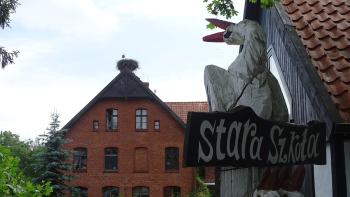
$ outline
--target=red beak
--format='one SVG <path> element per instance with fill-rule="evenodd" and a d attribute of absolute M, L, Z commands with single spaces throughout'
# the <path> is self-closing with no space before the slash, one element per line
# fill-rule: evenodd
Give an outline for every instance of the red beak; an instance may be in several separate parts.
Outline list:
<path fill-rule="evenodd" d="M 224 42 L 223 38 L 224 34 L 224 30 L 223 32 L 220 32 L 208 35 L 204 37 L 203 36 L 203 41 L 210 42 Z M 226 30 L 227 27 L 233 24 L 235 24 L 230 22 L 217 19 L 210 18 L 205 20 L 211 23 L 217 27 L 222 28 L 220 29 Z"/>

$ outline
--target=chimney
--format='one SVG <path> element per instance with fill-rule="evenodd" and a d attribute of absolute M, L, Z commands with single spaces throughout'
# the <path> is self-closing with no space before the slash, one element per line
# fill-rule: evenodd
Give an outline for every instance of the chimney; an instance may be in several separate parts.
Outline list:
<path fill-rule="evenodd" d="M 149 87 L 149 82 L 143 82 L 143 85 L 147 87 L 148 89 Z"/>

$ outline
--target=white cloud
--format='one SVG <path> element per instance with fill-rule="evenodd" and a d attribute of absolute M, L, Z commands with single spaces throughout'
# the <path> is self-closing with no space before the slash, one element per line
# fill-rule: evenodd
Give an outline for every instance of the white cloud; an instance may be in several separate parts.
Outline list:
<path fill-rule="evenodd" d="M 14 21 L 18 22 L 30 29 L 49 30 L 54 33 L 58 33 L 75 39 L 79 38 L 102 39 L 111 35 L 117 30 L 118 24 L 118 20 L 116 16 L 113 12 L 97 7 L 92 0 L 33 0 L 29 1 L 23 1 L 17 10 L 17 12 L 14 16 Z"/>
<path fill-rule="evenodd" d="M 129 0 L 124 3 L 118 6 L 118 11 L 122 13 L 142 17 L 152 18 L 163 17 L 202 17 L 205 12 L 205 5 L 199 0 L 168 0 Z"/>
<path fill-rule="evenodd" d="M 2 44 L 7 47 L 20 50 L 20 55 L 15 61 L 16 65 L 10 65 L 0 72 L 0 130 L 9 129 L 21 135 L 22 138 L 34 137 L 43 132 L 49 122 L 49 115 L 55 108 L 62 114 L 62 125 L 74 116 L 85 105 L 115 76 L 110 69 L 115 53 L 118 57 L 124 49 L 132 58 L 136 57 L 141 63 L 141 68 L 138 74 L 144 80 L 150 82 L 152 89 L 156 89 L 160 98 L 166 101 L 178 101 L 205 100 L 206 96 L 202 79 L 204 66 L 213 63 L 226 68 L 234 57 L 231 49 L 226 46 L 222 45 L 222 51 L 213 44 L 203 44 L 200 40 L 204 34 L 217 32 L 206 30 L 204 18 L 207 14 L 204 3 L 200 0 L 104 0 L 25 0 L 13 16 L 12 29 L 4 33 Z M 139 30 L 140 25 L 147 28 L 149 24 L 153 28 Z M 157 72 L 166 66 L 175 68 Z M 88 73 L 97 70 L 92 75 Z M 99 67 L 94 70 L 90 67 Z M 85 67 L 88 71 L 82 72 Z M 222 62 L 227 57 L 228 61 Z M 122 24 L 124 28 L 120 32 Z M 140 38 L 134 38 L 141 34 Z"/>

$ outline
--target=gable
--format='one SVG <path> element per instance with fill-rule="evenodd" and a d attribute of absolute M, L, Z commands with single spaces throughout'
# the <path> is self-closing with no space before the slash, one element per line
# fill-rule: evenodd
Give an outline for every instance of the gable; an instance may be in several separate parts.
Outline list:
<path fill-rule="evenodd" d="M 147 99 L 152 101 L 159 105 L 162 108 L 171 115 L 171 116 L 181 127 L 185 128 L 185 125 L 183 121 L 158 97 L 132 72 L 129 70 L 123 70 L 99 93 L 95 97 L 77 114 L 62 128 L 65 129 L 69 129 L 94 105 L 98 102 L 104 99 Z"/>

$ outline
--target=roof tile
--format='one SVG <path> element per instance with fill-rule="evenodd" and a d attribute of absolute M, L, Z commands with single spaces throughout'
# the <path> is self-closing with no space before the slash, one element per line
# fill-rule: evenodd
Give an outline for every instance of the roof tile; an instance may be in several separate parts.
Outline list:
<path fill-rule="evenodd" d="M 334 97 L 332 98 L 333 100 L 339 108 L 339 109 L 344 110 L 349 110 L 350 108 L 350 102 L 346 102 L 349 100 L 350 100 L 350 91 L 347 91 L 343 93 L 342 96 Z"/>
<path fill-rule="evenodd" d="M 333 64 L 336 68 L 338 71 L 344 71 L 342 70 L 350 68 L 350 62 L 348 61 L 344 58 L 340 59 L 336 61 L 331 61 L 334 62 Z"/>
<path fill-rule="evenodd" d="M 329 19 L 330 18 L 329 15 L 324 12 L 320 12 L 322 13 L 317 14 L 317 18 L 318 18 L 320 22 L 323 22 Z M 315 12 L 314 14 L 316 14 Z"/>
<path fill-rule="evenodd" d="M 332 1 L 331 1 L 334 6 L 346 5 L 345 4 L 345 2 L 341 0 L 334 0 Z"/>
<path fill-rule="evenodd" d="M 314 32 L 316 36 L 320 39 L 322 39 L 328 36 L 329 36 L 329 32 L 322 28 L 320 29 L 318 29 L 318 30 Z"/>
<path fill-rule="evenodd" d="M 319 3 L 317 4 L 316 4 L 310 8 L 312 9 L 313 13 L 317 14 L 321 13 L 324 9 L 324 7 Z"/>
<path fill-rule="evenodd" d="M 348 41 L 349 43 L 348 39 L 345 38 L 348 36 L 344 36 L 346 37 L 343 37 L 336 41 L 333 41 L 334 44 L 335 42 L 336 47 L 340 50 L 342 50 L 348 48 L 349 46 Z"/>
<path fill-rule="evenodd" d="M 297 31 L 298 35 L 302 37 L 304 39 L 308 39 L 316 34 L 314 32 L 312 29 L 313 28 L 306 28 L 302 31 Z"/>
<path fill-rule="evenodd" d="M 331 95 L 337 97 L 342 96 L 343 93 L 347 91 L 347 87 L 342 81 L 338 80 L 337 80 L 332 83 L 327 84 L 327 88 L 329 93 L 331 93 Z"/>
<path fill-rule="evenodd" d="M 208 112 L 208 103 L 206 102 L 166 102 L 166 103 L 169 107 L 171 109 L 186 123 L 187 119 L 187 113 L 192 111 L 197 112 Z"/>
<path fill-rule="evenodd" d="M 292 4 L 286 5 L 288 6 L 284 8 L 286 8 L 286 12 L 290 14 L 295 13 L 298 9 L 296 5 L 291 3 Z"/>
<path fill-rule="evenodd" d="M 331 60 L 328 60 L 330 59 L 326 57 L 328 56 L 325 56 L 320 59 L 321 60 L 315 61 L 313 62 L 317 68 L 317 70 L 318 68 L 321 72 L 326 70 L 333 66 L 333 64 Z"/>
<path fill-rule="evenodd" d="M 349 10 L 348 8 L 345 4 L 341 4 L 341 5 L 336 7 L 337 10 L 339 14 L 344 15 L 350 12 L 350 8 Z"/>
<path fill-rule="evenodd" d="M 338 22 L 337 27 L 340 31 L 344 31 L 350 29 L 350 23 L 346 22 L 342 22 L 344 23 L 339 23 Z"/>
<path fill-rule="evenodd" d="M 307 50 L 318 73 L 329 93 L 339 111 L 339 113 L 344 120 L 350 122 L 350 0 L 281 0 L 282 3 L 296 30 Z"/>
<path fill-rule="evenodd" d="M 305 44 L 307 48 L 311 49 L 315 49 L 315 48 L 320 46 L 321 44 L 318 39 L 315 39 L 314 37 L 307 40 L 304 40 L 304 44 Z"/>
<path fill-rule="evenodd" d="M 331 2 L 330 2 L 326 5 L 324 5 L 324 9 L 327 14 L 333 14 L 331 13 L 337 12 L 337 11 Z"/>
<path fill-rule="evenodd" d="M 341 81 L 343 81 L 345 83 L 350 85 L 350 67 L 347 67 L 349 68 L 343 70 L 342 72 L 338 72 L 338 73 L 340 76 Z"/>
<path fill-rule="evenodd" d="M 337 72 L 332 68 L 334 67 L 329 67 L 329 69 L 322 71 L 319 72 L 319 76 L 320 75 L 322 80 L 326 82 L 325 83 L 329 84 L 334 82 L 338 79 L 340 78 L 340 77 Z"/>

